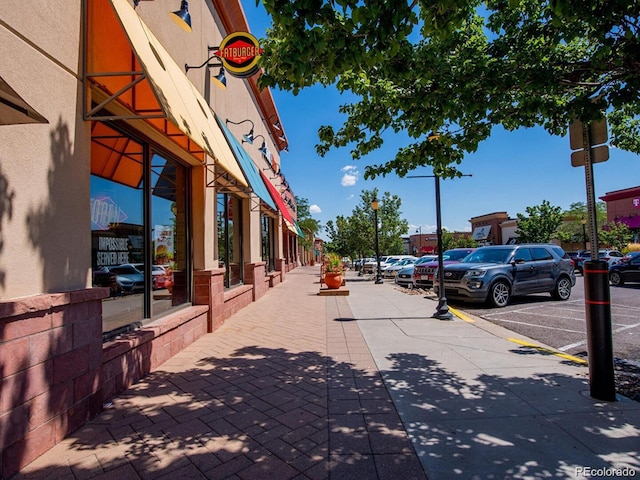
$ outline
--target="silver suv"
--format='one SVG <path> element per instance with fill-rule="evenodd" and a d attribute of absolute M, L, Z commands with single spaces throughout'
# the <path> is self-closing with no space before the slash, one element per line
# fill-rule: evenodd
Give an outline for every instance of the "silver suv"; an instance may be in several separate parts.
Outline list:
<path fill-rule="evenodd" d="M 446 298 L 478 302 L 487 302 L 496 307 L 505 307 L 512 296 L 535 293 L 548 292 L 557 300 L 568 300 L 576 281 L 571 259 L 559 246 L 547 244 L 522 244 L 520 245 L 500 245 L 481 247 L 464 258 L 461 263 L 444 266 L 444 278 L 445 294 Z M 438 296 L 438 284 L 436 280 L 434 290 Z M 440 271 L 435 275 L 439 278 Z"/>

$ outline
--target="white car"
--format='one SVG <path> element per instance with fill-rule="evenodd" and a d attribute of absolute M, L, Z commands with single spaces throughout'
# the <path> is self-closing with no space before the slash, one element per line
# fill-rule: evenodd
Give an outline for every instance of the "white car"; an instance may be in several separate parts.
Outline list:
<path fill-rule="evenodd" d="M 397 275 L 398 271 L 406 267 L 415 263 L 418 258 L 405 258 L 386 266 L 382 269 L 382 273 L 383 277 L 388 278 L 393 278 Z"/>

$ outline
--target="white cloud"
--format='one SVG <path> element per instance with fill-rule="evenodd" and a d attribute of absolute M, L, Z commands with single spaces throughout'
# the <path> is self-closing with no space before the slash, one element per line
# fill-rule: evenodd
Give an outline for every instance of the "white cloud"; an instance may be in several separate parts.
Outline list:
<path fill-rule="evenodd" d="M 354 186 L 357 181 L 359 176 L 359 172 L 356 166 L 352 165 L 348 165 L 341 168 L 341 170 L 344 174 L 341 180 L 341 186 L 346 187 Z"/>
<path fill-rule="evenodd" d="M 437 225 L 416 225 L 410 224 L 409 227 L 409 234 L 411 235 L 416 234 L 420 234 L 420 230 L 422 234 L 435 233 L 437 229 Z"/>
<path fill-rule="evenodd" d="M 348 198 L 345 199 L 349 200 L 352 200 L 355 196 L 356 195 L 352 194 L 346 197 Z"/>
<path fill-rule="evenodd" d="M 316 213 L 321 213 L 322 210 L 321 209 L 318 205 L 314 204 L 309 207 L 309 212 L 313 214 Z"/>

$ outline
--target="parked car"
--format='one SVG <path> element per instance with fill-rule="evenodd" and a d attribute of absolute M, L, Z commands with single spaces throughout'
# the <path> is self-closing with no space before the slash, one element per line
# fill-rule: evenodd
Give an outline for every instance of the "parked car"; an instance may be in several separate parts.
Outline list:
<path fill-rule="evenodd" d="M 395 277 L 395 283 L 401 286 L 408 288 L 414 288 L 413 277 L 415 266 L 421 264 L 428 263 L 437 259 L 437 257 L 432 255 L 425 255 L 427 256 L 420 257 L 412 264 L 406 266 L 399 271 Z"/>
<path fill-rule="evenodd" d="M 620 262 L 624 255 L 620 252 L 616 250 L 603 249 L 598 251 L 599 257 L 600 260 L 607 261 L 610 267 Z M 591 261 L 591 251 L 580 251 L 575 259 L 576 264 L 575 269 L 581 274 L 583 274 L 583 265 L 585 261 Z"/>
<path fill-rule="evenodd" d="M 419 265 L 414 270 L 414 286 L 419 287 L 428 288 L 432 287 L 433 283 L 434 275 L 439 266 L 437 257 L 430 262 Z M 443 264 L 446 265 L 459 262 L 467 255 L 475 250 L 474 248 L 455 248 L 442 252 Z"/>
<path fill-rule="evenodd" d="M 371 274 L 376 272 L 377 266 L 377 258 L 367 258 L 362 265 L 361 270 L 363 274 Z M 380 256 L 381 267 L 388 257 L 386 256 Z"/>
<path fill-rule="evenodd" d="M 390 255 L 386 256 L 381 256 L 380 261 L 380 265 L 381 273 L 384 268 L 399 261 L 404 258 L 416 258 L 411 255 Z M 371 274 L 376 273 L 377 265 L 377 260 L 374 258 L 364 263 L 362 269 L 363 273 L 367 274 Z"/>
<path fill-rule="evenodd" d="M 385 278 L 394 278 L 400 269 L 404 268 L 409 265 L 413 265 L 417 259 L 416 257 L 406 257 L 408 258 L 403 258 L 396 262 L 387 265 L 382 269 L 382 276 Z"/>
<path fill-rule="evenodd" d="M 445 266 L 442 272 L 438 272 L 436 279 L 443 273 L 446 298 L 477 302 L 486 302 L 495 307 L 505 307 L 512 296 L 548 292 L 557 300 L 568 300 L 576 280 L 571 260 L 561 247 L 549 244 L 521 244 L 517 245 L 498 245 L 481 247 L 458 263 Z M 439 287 L 437 281 L 434 290 L 438 296 Z"/>
<path fill-rule="evenodd" d="M 144 290 L 144 274 L 132 264 L 124 264 L 117 266 L 105 266 L 95 270 L 93 275 L 94 281 L 94 285 L 99 286 L 110 286 L 112 295 L 124 293 L 132 293 Z"/>
<path fill-rule="evenodd" d="M 599 250 L 599 256 L 600 260 L 608 261 L 610 267 L 619 263 L 624 256 L 621 252 L 611 249 L 605 250 Z"/>
<path fill-rule="evenodd" d="M 633 252 L 622 257 L 622 260 L 618 263 L 610 267 L 609 274 L 610 284 L 613 286 L 620 286 L 626 283 L 635 283 L 640 282 L 640 252 Z"/>
<path fill-rule="evenodd" d="M 165 284 L 169 275 L 167 271 L 168 267 L 163 265 L 152 265 L 152 289 L 160 289 L 165 288 Z M 133 266 L 134 268 L 144 274 L 144 263 L 133 263 L 131 264 L 124 264 L 119 267 L 129 266 Z"/>

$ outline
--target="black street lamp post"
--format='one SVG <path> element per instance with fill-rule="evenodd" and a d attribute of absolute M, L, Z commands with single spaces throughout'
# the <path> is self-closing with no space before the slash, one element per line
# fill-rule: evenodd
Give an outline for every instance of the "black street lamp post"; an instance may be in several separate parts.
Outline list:
<path fill-rule="evenodd" d="M 438 254 L 438 267 L 439 289 L 439 298 L 435 313 L 433 315 L 434 318 L 445 320 L 451 319 L 452 315 L 449 310 L 445 294 L 443 257 L 442 255 L 443 251 L 441 217 L 440 188 L 439 176 L 434 175 L 435 181 L 436 211 L 437 234 Z"/>
<path fill-rule="evenodd" d="M 586 220 L 583 215 L 581 220 L 583 237 L 583 250 L 586 251 L 587 247 L 587 241 L 585 225 L 586 225 Z"/>
<path fill-rule="evenodd" d="M 378 221 L 377 211 L 379 206 L 378 199 L 374 197 L 371 203 L 372 208 L 374 212 L 375 232 L 375 249 L 377 265 L 376 273 L 375 284 L 382 284 L 380 260 L 379 247 Z"/>
<path fill-rule="evenodd" d="M 437 237 L 438 259 L 438 278 L 439 282 L 438 286 L 439 292 L 439 299 L 436 311 L 431 317 L 443 320 L 447 320 L 452 319 L 452 315 L 447 304 L 447 300 L 445 295 L 443 261 L 442 255 L 443 251 L 441 216 L 440 187 L 440 177 L 437 175 L 420 175 L 418 176 L 407 176 L 407 178 L 435 178 L 435 184 L 436 210 Z M 470 174 L 461 176 L 471 176 Z"/>

